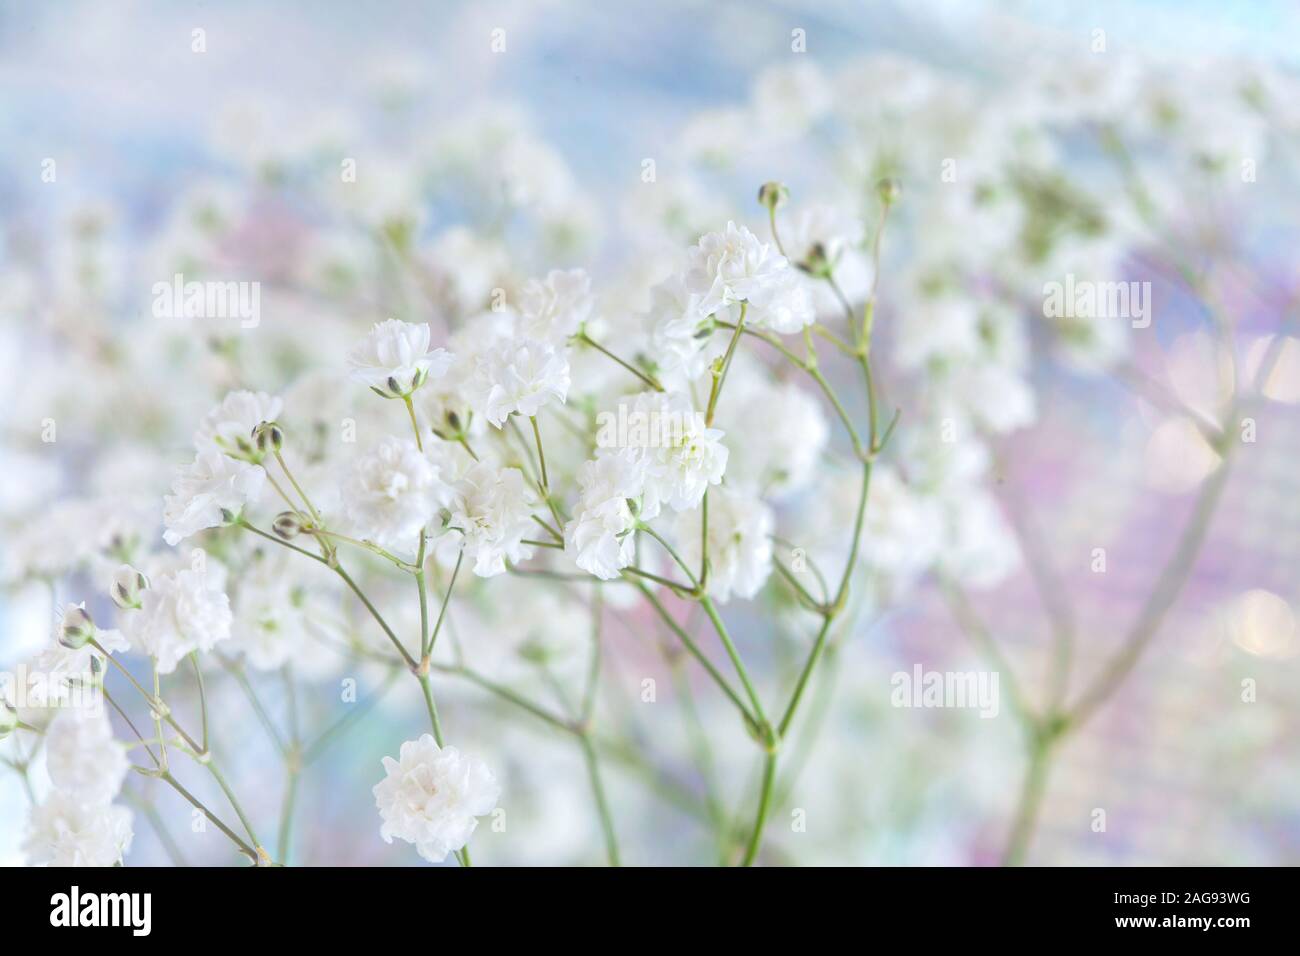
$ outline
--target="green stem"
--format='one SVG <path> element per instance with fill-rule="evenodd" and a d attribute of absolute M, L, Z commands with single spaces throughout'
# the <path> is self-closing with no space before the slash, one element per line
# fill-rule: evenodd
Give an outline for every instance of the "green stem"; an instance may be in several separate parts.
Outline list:
<path fill-rule="evenodd" d="M 769 753 L 765 756 L 758 808 L 742 865 L 747 867 L 753 864 L 760 848 L 762 836 L 769 812 L 776 769 L 776 753 Z"/>
<path fill-rule="evenodd" d="M 706 413 L 706 426 L 711 427 L 713 423 L 717 403 L 726 379 L 729 368 L 741 335 L 744 330 L 747 307 L 747 302 L 741 302 L 740 313 L 722 362 L 721 366 L 715 374 Z"/>
<path fill-rule="evenodd" d="M 586 734 L 581 734 L 579 738 L 599 816 L 606 846 L 607 857 L 610 865 L 616 867 L 620 866 L 620 857 L 616 834 L 614 830 L 611 813 L 601 777 L 597 758 L 591 740 Z"/>
<path fill-rule="evenodd" d="M 576 336 L 579 341 L 592 347 L 615 362 L 638 378 L 645 384 L 655 391 L 661 392 L 665 390 L 655 377 L 640 370 L 593 340 L 584 330 Z"/>

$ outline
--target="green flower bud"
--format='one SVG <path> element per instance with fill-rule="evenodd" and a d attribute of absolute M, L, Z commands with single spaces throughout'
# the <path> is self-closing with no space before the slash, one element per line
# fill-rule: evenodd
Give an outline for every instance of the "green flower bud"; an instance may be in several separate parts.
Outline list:
<path fill-rule="evenodd" d="M 252 433 L 259 451 L 264 454 L 268 451 L 279 452 L 283 445 L 283 432 L 276 422 L 262 422 L 254 428 Z"/>
<path fill-rule="evenodd" d="M 293 512 L 285 511 L 276 516 L 272 524 L 272 529 L 277 536 L 287 540 L 297 536 L 304 529 L 300 516 Z"/>
<path fill-rule="evenodd" d="M 148 581 L 144 574 L 128 564 L 123 564 L 114 572 L 111 590 L 111 598 L 120 609 L 132 609 L 141 607 L 141 592 L 148 588 Z"/>
<path fill-rule="evenodd" d="M 898 199 L 901 193 L 901 186 L 896 179 L 887 177 L 880 180 L 877 184 L 877 191 L 882 203 L 887 206 L 892 206 Z"/>
<path fill-rule="evenodd" d="M 762 184 L 758 193 L 758 202 L 765 208 L 773 212 L 788 200 L 789 194 L 788 188 L 779 182 L 772 181 Z"/>
<path fill-rule="evenodd" d="M 82 607 L 71 605 L 66 610 L 59 634 L 59 643 L 65 647 L 74 650 L 84 648 L 95 636 L 95 625 L 89 614 Z"/>

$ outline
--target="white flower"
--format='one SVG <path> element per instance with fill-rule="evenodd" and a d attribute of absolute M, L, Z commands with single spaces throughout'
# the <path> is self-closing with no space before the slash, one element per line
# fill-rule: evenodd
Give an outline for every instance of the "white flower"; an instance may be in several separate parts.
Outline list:
<path fill-rule="evenodd" d="M 499 429 L 512 412 L 528 417 L 534 416 L 552 398 L 565 402 L 570 384 L 570 368 L 566 352 L 562 347 L 527 337 L 498 343 L 477 357 L 476 372 L 466 387 L 476 410 Z"/>
<path fill-rule="evenodd" d="M 690 291 L 681 276 L 674 276 L 652 290 L 650 310 L 647 315 L 651 341 L 656 359 L 663 370 L 669 373 L 679 373 L 687 382 L 699 376 L 711 361 L 721 355 L 727 346 L 725 337 L 711 335 L 712 323 L 701 307 L 702 297 Z"/>
<path fill-rule="evenodd" d="M 728 400 L 719 406 L 719 417 L 725 425 L 730 453 L 727 483 L 766 496 L 788 495 L 805 487 L 812 477 L 830 436 L 830 429 L 820 404 L 807 390 L 791 382 L 779 383 L 742 361 L 737 353 L 727 381 Z"/>
<path fill-rule="evenodd" d="M 233 614 L 233 635 L 229 648 L 244 653 L 250 666 L 260 670 L 269 671 L 278 669 L 290 661 L 295 651 L 302 646 L 304 623 L 301 609 L 295 605 L 291 587 L 282 576 L 268 574 L 263 567 L 260 573 L 246 575 L 237 589 Z"/>
<path fill-rule="evenodd" d="M 431 330 L 427 323 L 416 325 L 391 318 L 374 326 L 371 331 L 350 350 L 348 358 L 352 378 L 391 398 L 409 395 L 430 377 L 437 378 L 443 375 L 451 365 L 452 356 L 443 349 L 430 350 Z"/>
<path fill-rule="evenodd" d="M 753 95 L 753 109 L 758 125 L 765 133 L 785 139 L 797 138 L 830 109 L 833 101 L 833 92 L 829 80 L 814 64 L 797 61 L 794 65 L 781 65 L 769 67 L 762 72 L 755 81 Z"/>
<path fill-rule="evenodd" d="M 227 594 L 210 584 L 206 572 L 187 568 L 170 574 L 159 576 L 140 594 L 141 608 L 122 615 L 123 631 L 133 650 L 156 659 L 159 674 L 170 674 L 185 656 L 195 650 L 208 651 L 231 635 L 232 615 Z"/>
<path fill-rule="evenodd" d="M 520 295 L 521 327 L 524 334 L 536 339 L 561 342 L 578 331 L 591 316 L 594 306 L 594 299 L 590 292 L 590 277 L 583 269 L 574 269 L 569 271 L 551 270 L 544 280 L 532 279 L 525 284 Z"/>
<path fill-rule="evenodd" d="M 633 531 L 637 520 L 627 500 L 641 497 L 644 490 L 645 476 L 644 465 L 632 451 L 604 454 L 584 463 L 577 476 L 581 492 L 576 515 L 564 528 L 565 550 L 580 568 L 604 580 L 618 578 L 621 570 L 632 562 L 634 555 Z"/>
<path fill-rule="evenodd" d="M 636 396 L 628 416 L 629 424 L 628 445 L 643 462 L 647 509 L 656 511 L 662 502 L 677 511 L 689 510 L 699 504 L 708 486 L 720 484 L 728 462 L 728 450 L 721 442 L 723 431 L 705 426 L 703 414 L 695 410 L 690 396 L 683 392 L 671 393 L 645 392 Z"/>
<path fill-rule="evenodd" d="M 753 597 L 764 584 L 772 570 L 773 551 L 771 537 L 774 527 L 774 517 L 771 509 L 759 499 L 724 486 L 712 492 L 709 497 L 708 533 L 709 561 L 708 592 L 721 603 L 728 601 L 733 594 L 746 599 Z M 702 509 L 681 514 L 676 527 L 681 557 L 688 567 L 697 568 L 701 565 L 701 531 Z"/>
<path fill-rule="evenodd" d="M 342 497 L 347 518 L 359 535 L 384 547 L 395 546 L 414 550 L 419 532 L 447 499 L 448 489 L 440 477 L 440 468 L 412 440 L 388 436 L 367 454 L 356 460 L 342 483 Z"/>
<path fill-rule="evenodd" d="M 755 302 L 767 297 L 789 267 L 785 259 L 770 245 L 762 242 L 747 228 L 728 221 L 725 231 L 704 235 L 689 252 L 685 280 L 688 291 L 700 296 L 700 308 L 704 315 L 712 315 L 742 301 Z"/>
<path fill-rule="evenodd" d="M 421 857 L 432 863 L 442 862 L 448 854 L 464 847 L 477 825 L 477 817 L 490 813 L 495 807 L 500 794 L 500 787 L 486 764 L 474 757 L 462 754 L 454 747 L 439 748 L 431 736 L 425 733 L 419 739 L 402 743 L 397 761 L 387 756 L 382 759 L 387 776 L 372 789 L 382 821 L 381 836 L 389 844 L 395 837 L 414 844 Z"/>
<path fill-rule="evenodd" d="M 747 228 L 729 222 L 724 232 L 705 235 L 688 254 L 688 263 L 684 278 L 687 291 L 699 296 L 699 308 L 704 315 L 731 314 L 731 308 L 741 302 L 747 303 L 746 318 L 748 323 L 783 334 L 797 332 L 815 320 L 812 296 L 805 279 L 773 246 L 762 242 Z"/>
<path fill-rule="evenodd" d="M 532 556 L 532 547 L 522 544 L 522 539 L 537 526 L 532 522 L 533 504 L 519 468 L 498 468 L 487 462 L 477 462 L 466 470 L 452 485 L 453 494 L 449 508 L 451 515 L 447 525 L 463 533 L 465 554 L 475 562 L 474 571 L 479 576 L 488 577 L 505 572 L 507 561 L 514 563 Z"/>
<path fill-rule="evenodd" d="M 241 391 L 229 392 L 218 406 L 213 408 L 201 422 L 194 436 L 194 446 L 200 452 L 212 450 L 247 458 L 255 458 L 256 450 L 252 433 L 259 424 L 276 420 L 284 407 L 281 399 L 262 392 Z"/>
<path fill-rule="evenodd" d="M 107 804 L 119 793 L 129 765 L 124 748 L 114 738 L 107 715 L 101 710 L 91 711 L 83 707 L 69 707 L 60 710 L 46 730 L 47 768 L 52 782 L 58 788 L 89 804 Z"/>
<path fill-rule="evenodd" d="M 173 546 L 193 534 L 205 529 L 220 526 L 241 512 L 246 505 L 257 500 L 263 488 L 266 474 L 260 466 L 229 458 L 216 450 L 200 451 L 190 466 L 178 469 L 172 485 L 173 494 L 165 497 L 164 507 L 165 541 Z"/>
<path fill-rule="evenodd" d="M 50 643 L 28 663 L 29 673 L 42 675 L 42 679 L 31 686 L 28 696 L 32 703 L 44 705 L 52 704 L 68 697 L 71 686 L 75 683 L 83 687 L 100 683 L 107 665 L 104 653 L 89 643 L 75 649 L 65 646 L 60 640 L 64 621 L 68 613 L 84 612 L 84 603 L 67 605 L 55 622 Z M 109 653 L 127 650 L 130 646 L 119 630 L 94 628 L 94 637 L 99 646 Z"/>
<path fill-rule="evenodd" d="M 57 790 L 50 793 L 45 802 L 33 808 L 22 848 L 31 865 L 106 867 L 117 865 L 129 850 L 133 839 L 131 811 L 123 807 L 104 804 L 85 804 L 69 794 Z"/>

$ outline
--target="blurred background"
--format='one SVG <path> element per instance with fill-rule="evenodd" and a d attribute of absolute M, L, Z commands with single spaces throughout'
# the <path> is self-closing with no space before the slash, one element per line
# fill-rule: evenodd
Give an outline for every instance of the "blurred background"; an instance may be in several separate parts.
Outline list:
<path fill-rule="evenodd" d="M 882 177 L 901 187 L 878 272 L 884 393 L 904 414 L 888 464 L 900 488 L 874 488 L 861 599 L 835 643 L 781 778 L 764 863 L 983 866 L 1003 859 L 1024 782 L 1027 737 L 1005 701 L 1009 671 L 1035 707 L 1052 701 L 1063 632 L 1070 637 L 1066 700 L 1078 700 L 1132 634 L 1208 484 L 1232 466 L 1186 577 L 1131 676 L 1056 753 L 1025 860 L 1041 864 L 1286 864 L 1300 854 L 1300 638 L 1296 624 L 1300 546 L 1300 345 L 1290 338 L 1300 287 L 1298 9 L 1293 3 L 666 3 L 341 4 L 0 2 L 0 386 L 2 403 L 0 666 L 11 671 L 47 643 L 58 607 L 100 594 L 123 545 L 158 550 L 160 500 L 202 414 L 231 387 L 281 393 L 290 429 L 313 435 L 338 418 L 387 414 L 341 382 L 347 344 L 389 314 L 455 333 L 501 288 L 556 267 L 591 271 L 612 331 L 634 336 L 651 288 L 699 235 L 736 219 L 767 235 L 754 193 L 768 179 L 791 187 L 787 236 L 820 238 L 804 204 L 857 223 L 837 228 L 860 272 L 845 288 L 856 304 L 867 294 Z M 291 844 L 293 863 L 413 865 L 411 848 L 381 843 L 371 793 L 383 756 L 424 728 L 415 685 L 354 651 L 355 608 L 324 590 L 332 619 L 297 621 L 313 648 L 259 667 L 249 646 L 229 649 L 207 674 L 217 751 L 253 815 L 274 832 L 288 780 L 275 737 L 311 740 L 349 713 L 357 717 L 301 773 Z M 709 684 L 663 648 L 670 643 L 642 607 L 608 606 L 600 725 L 613 739 L 605 772 L 627 863 L 710 863 L 728 855 L 712 807 L 747 820 L 758 767 L 743 732 Z M 445 723 L 504 780 L 505 832 L 483 824 L 472 842 L 478 864 L 598 864 L 605 858 L 578 748 L 464 682 L 438 686 Z M 562 706 L 591 622 L 585 595 L 511 579 L 470 588 L 452 604 L 455 633 L 482 670 Z M 260 282 L 261 324 L 244 332 L 169 325 L 151 316 L 152 286 L 176 274 Z M 234 863 L 218 832 L 191 833 L 189 809 L 167 789 L 130 780 L 136 839 L 126 863 Z M 815 628 L 781 594 L 726 608 L 769 698 L 785 694 Z M 980 621 L 1004 653 L 1001 713 L 891 706 L 891 674 L 988 669 L 966 631 Z M 845 442 L 835 436 L 825 470 L 779 502 L 781 533 L 839 571 L 853 500 L 836 490 Z M 1065 276 L 1150 283 L 1151 326 L 1081 327 L 1044 320 L 1043 285 Z M 971 481 L 926 498 L 930 458 L 948 422 L 979 461 Z M 28 795 L 17 773 L 0 773 L 0 861 L 19 864 Z M 231 549 L 237 623 L 260 626 L 239 608 L 280 558 Z M 42 795 L 41 755 L 19 734 L 0 745 Z M 953 300 L 981 309 L 978 344 L 959 342 Z M 193 691 L 178 671 L 167 697 L 192 707 Z M 855 380 L 823 349 L 828 375 L 851 390 Z M 339 696 L 343 681 L 357 681 L 361 715 Z M 337 170 L 351 160 L 359 175 L 341 187 Z"/>

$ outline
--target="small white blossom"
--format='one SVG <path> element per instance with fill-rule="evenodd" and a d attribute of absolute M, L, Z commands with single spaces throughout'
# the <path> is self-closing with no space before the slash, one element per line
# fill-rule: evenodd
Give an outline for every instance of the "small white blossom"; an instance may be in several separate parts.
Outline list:
<path fill-rule="evenodd" d="M 683 381 L 690 381 L 699 376 L 711 361 L 721 355 L 727 346 L 725 337 L 712 335 L 713 324 L 701 308 L 702 296 L 690 291 L 680 276 L 674 276 L 652 290 L 647 322 L 654 353 L 662 369 L 669 374 L 679 373 Z"/>
<path fill-rule="evenodd" d="M 705 235 L 688 254 L 688 263 L 684 278 L 687 290 L 700 297 L 700 309 L 705 315 L 732 314 L 732 307 L 747 302 L 746 322 L 784 334 L 797 332 L 815 320 L 812 296 L 804 278 L 772 245 L 762 242 L 747 228 L 729 222 L 724 232 Z"/>
<path fill-rule="evenodd" d="M 200 531 L 221 525 L 239 514 L 246 505 L 257 500 L 263 489 L 266 473 L 260 466 L 229 458 L 216 450 L 199 451 L 191 465 L 178 469 L 172 485 L 173 494 L 166 497 L 164 503 L 165 540 L 172 546 Z"/>
<path fill-rule="evenodd" d="M 411 440 L 388 436 L 367 454 L 354 461 L 342 484 L 342 498 L 347 519 L 360 536 L 384 547 L 394 546 L 414 550 L 418 533 L 447 499 L 447 484 L 441 479 L 439 466 Z"/>
<path fill-rule="evenodd" d="M 415 845 L 421 857 L 432 863 L 442 862 L 447 855 L 465 846 L 477 825 L 477 817 L 490 813 L 495 808 L 501 789 L 485 763 L 452 747 L 440 748 L 429 734 L 424 734 L 418 740 L 406 741 L 401 746 L 398 759 L 383 757 L 386 777 L 372 789 L 382 821 L 381 836 L 389 844 L 395 837 Z"/>
<path fill-rule="evenodd" d="M 120 791 L 129 764 L 124 748 L 114 738 L 108 717 L 102 710 L 90 711 L 83 707 L 68 707 L 60 710 L 46 730 L 47 768 L 53 785 L 86 803 L 104 804 L 112 801 Z"/>
<path fill-rule="evenodd" d="M 142 592 L 140 609 L 127 612 L 122 616 L 123 631 L 133 650 L 156 659 L 159 674 L 170 674 L 185 656 L 194 650 L 207 651 L 231 636 L 232 616 L 228 596 L 209 581 L 207 573 L 199 570 L 185 569 L 173 573 L 159 576 Z"/>
<path fill-rule="evenodd" d="M 500 342 L 478 356 L 475 374 L 466 387 L 476 411 L 499 429 L 510 414 L 515 413 L 528 417 L 533 416 L 553 398 L 564 404 L 570 385 L 570 368 L 566 349 L 541 340 L 522 338 Z"/>
<path fill-rule="evenodd" d="M 374 325 L 371 331 L 350 350 L 348 358 L 352 378 L 392 398 L 408 395 L 429 379 L 441 377 L 451 365 L 452 357 L 445 349 L 430 349 L 431 330 L 428 324 L 413 324 L 390 318 Z"/>
<path fill-rule="evenodd" d="M 583 269 L 575 269 L 567 271 L 551 270 L 544 280 L 532 279 L 525 284 L 520 295 L 521 329 L 524 334 L 535 339 L 560 342 L 577 332 L 591 316 L 594 308 L 594 299 L 590 291 L 590 277 Z"/>
<path fill-rule="evenodd" d="M 41 805 L 32 809 L 22 849 L 30 864 L 63 867 L 107 867 L 119 864 L 130 848 L 133 839 L 132 814 L 124 807 L 105 804 L 86 804 L 69 794 L 55 789 Z"/>
<path fill-rule="evenodd" d="M 633 452 L 606 453 L 584 463 L 577 475 L 581 493 L 576 516 L 564 527 L 565 551 L 580 568 L 604 580 L 618 578 L 621 570 L 632 562 L 634 555 L 633 533 L 637 519 L 629 504 L 629 499 L 637 499 L 643 494 L 645 479 L 644 465 Z"/>
<path fill-rule="evenodd" d="M 699 504 L 708 486 L 720 484 L 728 462 L 728 450 L 721 442 L 724 433 L 719 429 L 706 427 L 703 414 L 695 410 L 690 396 L 683 392 L 671 393 L 645 392 L 635 397 L 629 420 L 647 422 L 648 427 L 630 437 L 641 440 L 631 447 L 643 462 L 647 508 L 655 512 L 662 502 L 677 511 L 690 510 Z"/>
<path fill-rule="evenodd" d="M 771 508 L 757 498 L 724 486 L 710 493 L 708 521 L 709 563 L 707 591 L 721 603 L 728 601 L 733 594 L 742 598 L 752 598 L 765 583 L 772 570 L 773 551 L 771 537 L 774 527 L 774 518 Z M 701 563 L 701 532 L 702 508 L 680 515 L 676 529 L 681 557 L 688 567 L 699 567 Z"/>
<path fill-rule="evenodd" d="M 516 468 L 499 468 L 487 462 L 476 462 L 452 483 L 449 526 L 462 532 L 466 557 L 473 559 L 475 573 L 484 578 L 505 572 L 507 561 L 514 563 L 532 556 L 532 547 L 522 544 L 522 539 L 538 527 L 532 520 L 534 507 L 520 470 Z"/>
<path fill-rule="evenodd" d="M 241 390 L 228 393 L 220 404 L 213 408 L 200 424 L 194 435 L 194 446 L 200 452 L 211 450 L 246 458 L 254 458 L 256 453 L 253 431 L 259 424 L 276 420 L 284 407 L 281 399 L 264 393 Z"/>

